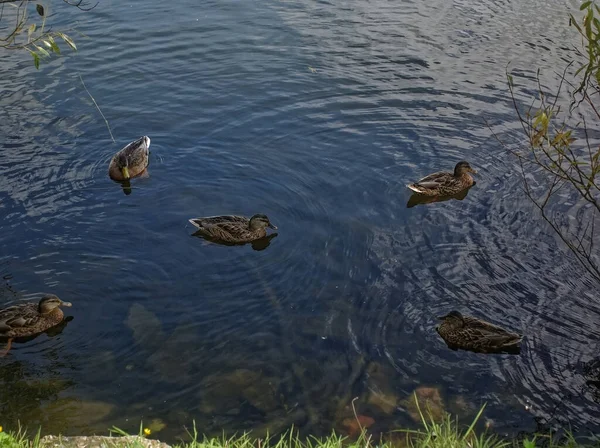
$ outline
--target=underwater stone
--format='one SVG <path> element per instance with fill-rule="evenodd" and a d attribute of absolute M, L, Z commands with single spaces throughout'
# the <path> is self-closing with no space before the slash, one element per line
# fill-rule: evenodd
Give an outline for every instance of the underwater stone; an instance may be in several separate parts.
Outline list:
<path fill-rule="evenodd" d="M 421 416 L 418 409 L 420 409 L 425 418 L 431 417 L 434 421 L 438 422 L 442 420 L 446 413 L 444 408 L 444 404 L 439 389 L 432 387 L 421 386 L 416 388 L 411 396 L 403 400 L 402 404 L 411 417 L 416 422 L 421 422 Z"/>
<path fill-rule="evenodd" d="M 128 317 L 126 323 L 128 327 L 132 330 L 135 341 L 142 349 L 153 351 L 159 348 L 164 341 L 165 337 L 161 323 L 157 316 L 139 303 L 135 303 L 130 308 Z"/>

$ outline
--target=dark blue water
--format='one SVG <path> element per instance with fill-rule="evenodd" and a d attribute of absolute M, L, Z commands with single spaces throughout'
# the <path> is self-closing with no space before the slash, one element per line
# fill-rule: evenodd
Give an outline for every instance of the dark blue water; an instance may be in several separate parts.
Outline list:
<path fill-rule="evenodd" d="M 468 421 L 485 402 L 488 421 L 501 435 L 534 430 L 541 424 L 572 427 L 581 432 L 600 429 L 600 412 L 581 372 L 581 365 L 597 355 L 599 347 L 597 285 L 587 278 L 523 195 L 514 163 L 487 130 L 484 118 L 506 139 L 519 140 L 518 127 L 507 92 L 504 71 L 508 62 L 519 72 L 518 98 L 527 101 L 536 67 L 545 69 L 547 85 L 554 86 L 553 71 L 569 58 L 565 47 L 578 42 L 565 17 L 578 2 L 358 1 L 212 1 L 199 3 L 188 1 L 104 2 L 88 13 L 57 5 L 55 27 L 74 27 L 86 37 L 71 33 L 80 49 L 44 63 L 38 72 L 27 54 L 0 52 L 0 272 L 4 278 L 0 305 L 36 298 L 48 291 L 74 303 L 65 329 L 16 346 L 0 362 L 0 425 L 42 426 L 43 433 L 104 433 L 113 425 L 136 432 L 142 419 L 162 439 L 173 440 L 195 421 L 201 432 L 281 430 L 293 424 L 307 433 L 347 432 L 353 397 L 358 413 L 374 419 L 373 431 L 416 425 L 407 402 L 415 390 L 426 391 L 444 408 Z M 483 317 L 526 335 L 521 356 L 489 356 L 449 351 L 434 330 L 437 316 L 452 309 Z M 266 213 L 280 229 L 267 247 L 223 247 L 193 237 L 189 217 L 228 214 Z M 450 169 L 463 158 L 481 172 L 466 199 L 407 208 L 407 183 L 439 169 Z M 152 137 L 149 178 L 135 180 L 129 196 L 106 176 L 111 154 L 143 134 Z M 80 74 L 106 116 L 118 143 L 112 143 L 104 122 L 81 84 Z"/>

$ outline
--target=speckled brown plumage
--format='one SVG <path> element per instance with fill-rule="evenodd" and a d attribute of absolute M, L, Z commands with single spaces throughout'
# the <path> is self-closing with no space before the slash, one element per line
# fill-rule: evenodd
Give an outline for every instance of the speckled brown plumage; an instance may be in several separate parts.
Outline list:
<path fill-rule="evenodd" d="M 211 240 L 228 243 L 248 243 L 263 238 L 267 235 L 266 231 L 266 227 L 278 229 L 270 223 L 269 219 L 266 215 L 256 214 L 249 219 L 242 216 L 229 215 L 195 218 L 188 220 L 198 229 L 197 233 Z"/>
<path fill-rule="evenodd" d="M 450 348 L 467 350 L 480 353 L 509 352 L 517 350 L 522 339 L 521 335 L 506 330 L 500 327 L 476 318 L 468 316 L 464 316 L 457 311 L 453 311 L 448 314 L 439 318 L 443 321 L 436 329 L 439 334 Z"/>
<path fill-rule="evenodd" d="M 111 179 L 118 181 L 124 181 L 137 176 L 144 172 L 149 163 L 149 155 L 150 137 L 144 136 L 139 139 L 130 143 L 114 155 L 109 166 L 109 175 Z M 124 174 L 123 168 L 127 168 Z"/>
<path fill-rule="evenodd" d="M 28 303 L 16 305 L 0 310 L 0 337 L 10 339 L 31 336 L 41 333 L 61 323 L 65 317 L 59 306 L 72 306 L 67 302 L 62 302 L 57 296 L 51 295 L 46 295 L 37 303 Z"/>
<path fill-rule="evenodd" d="M 466 161 L 461 161 L 455 166 L 454 173 L 444 172 L 437 172 L 429 175 L 412 184 L 407 185 L 408 188 L 422 195 L 429 196 L 448 196 L 455 195 L 468 188 L 474 184 L 474 180 L 469 173 L 476 173 Z"/>

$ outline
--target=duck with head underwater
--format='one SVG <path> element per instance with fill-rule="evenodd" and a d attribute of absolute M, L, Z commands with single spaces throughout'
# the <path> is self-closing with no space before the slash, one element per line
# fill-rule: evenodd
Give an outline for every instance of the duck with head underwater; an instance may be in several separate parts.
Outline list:
<path fill-rule="evenodd" d="M 112 180 L 123 182 L 140 175 L 145 171 L 149 163 L 149 155 L 150 137 L 144 136 L 137 140 L 128 144 L 112 157 L 109 167 L 109 175 Z"/>
<path fill-rule="evenodd" d="M 436 329 L 438 333 L 444 340 L 450 349 L 454 350 L 461 349 L 481 353 L 520 353 L 520 348 L 519 344 L 522 340 L 523 336 L 506 330 L 500 327 L 476 318 L 468 316 L 463 316 L 459 311 L 452 311 L 447 314 L 438 318 L 443 321 Z"/>
<path fill-rule="evenodd" d="M 60 308 L 61 306 L 72 307 L 71 303 L 62 301 L 56 295 L 48 294 L 43 296 L 38 303 L 26 303 L 16 305 L 0 310 L 0 338 L 7 339 L 7 345 L 3 352 L 0 352 L 0 356 L 6 355 L 11 348 L 12 340 L 18 338 L 23 338 L 36 335 L 45 331 L 62 323 L 64 318 L 63 312 Z"/>
<path fill-rule="evenodd" d="M 415 192 L 425 196 L 450 196 L 455 195 L 469 188 L 474 184 L 474 180 L 469 173 L 476 174 L 477 172 L 472 168 L 468 162 L 464 161 L 459 161 L 456 165 L 453 173 L 447 172 L 437 172 L 429 175 L 411 184 L 407 185 L 408 188 Z"/>
<path fill-rule="evenodd" d="M 255 214 L 249 219 L 243 216 L 229 215 L 194 218 L 188 221 L 198 229 L 196 233 L 210 240 L 217 242 L 235 244 L 243 244 L 265 238 L 267 234 L 266 229 L 268 227 L 277 230 L 277 227 L 272 224 L 267 216 L 263 214 Z"/>

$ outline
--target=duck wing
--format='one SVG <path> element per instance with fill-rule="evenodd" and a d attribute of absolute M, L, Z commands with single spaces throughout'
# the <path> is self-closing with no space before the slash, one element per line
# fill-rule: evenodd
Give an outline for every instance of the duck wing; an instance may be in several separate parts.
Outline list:
<path fill-rule="evenodd" d="M 478 348 L 487 351 L 500 350 L 509 347 L 517 345 L 521 342 L 523 336 L 487 322 L 471 317 L 464 317 L 465 327 L 465 331 L 468 335 L 468 339 L 474 343 Z"/>
<path fill-rule="evenodd" d="M 516 333 L 511 332 L 501 327 L 479 319 L 473 317 L 467 316 L 463 316 L 464 326 L 482 333 L 483 334 L 508 335 L 516 335 Z"/>
<path fill-rule="evenodd" d="M 252 232 L 248 229 L 247 224 L 240 222 L 222 222 L 212 225 L 206 225 L 198 229 L 198 233 L 202 234 L 210 239 L 228 243 L 245 243 L 254 240 Z"/>
<path fill-rule="evenodd" d="M 199 228 L 210 226 L 219 225 L 219 224 L 236 223 L 242 224 L 248 226 L 249 222 L 249 219 L 241 216 L 229 215 L 223 215 L 219 216 L 215 216 L 194 218 L 189 220 L 190 223 Z"/>
<path fill-rule="evenodd" d="M 147 137 L 142 137 L 132 142 L 131 142 L 119 151 L 119 153 L 130 157 L 134 157 L 137 155 L 149 155 L 149 147 Z"/>
<path fill-rule="evenodd" d="M 439 188 L 449 184 L 454 180 L 453 174 L 446 172 L 437 172 L 426 176 L 414 183 L 414 185 L 429 189 L 434 188 Z"/>
<path fill-rule="evenodd" d="M 41 317 L 38 311 L 38 304 L 24 304 L 22 305 L 17 305 L 9 307 L 0 311 L 0 335 L 5 334 L 14 329 L 31 327 L 37 324 Z"/>

